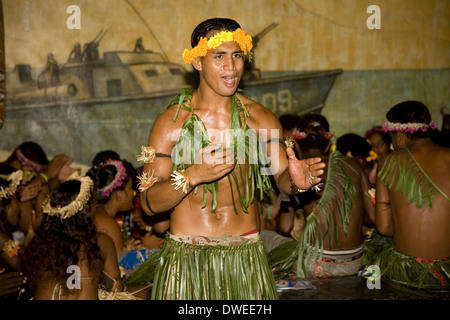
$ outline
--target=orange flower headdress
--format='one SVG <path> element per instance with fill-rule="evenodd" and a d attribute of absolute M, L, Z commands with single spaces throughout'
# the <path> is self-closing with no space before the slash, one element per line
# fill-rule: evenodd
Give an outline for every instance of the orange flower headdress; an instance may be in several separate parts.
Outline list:
<path fill-rule="evenodd" d="M 220 46 L 224 42 L 229 42 L 233 41 L 238 43 L 244 55 L 251 54 L 250 50 L 253 48 L 252 41 L 252 37 L 246 34 L 242 29 L 239 28 L 232 32 L 230 31 L 222 31 L 216 34 L 208 39 L 202 37 L 197 45 L 193 48 L 189 50 L 185 49 L 183 53 L 183 61 L 187 64 L 191 64 L 194 59 L 198 57 L 202 57 L 206 56 L 208 50 L 215 49 Z"/>

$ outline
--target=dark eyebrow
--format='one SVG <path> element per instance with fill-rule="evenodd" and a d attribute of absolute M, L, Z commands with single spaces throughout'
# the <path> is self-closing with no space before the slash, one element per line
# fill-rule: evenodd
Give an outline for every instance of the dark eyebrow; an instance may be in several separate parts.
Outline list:
<path fill-rule="evenodd" d="M 224 51 L 215 51 L 213 52 L 211 53 L 213 54 L 217 54 L 215 55 L 223 54 L 221 55 L 226 54 L 228 53 Z M 243 54 L 243 51 L 241 50 L 239 50 L 232 53 L 233 54 L 234 54 L 238 53 Z"/>

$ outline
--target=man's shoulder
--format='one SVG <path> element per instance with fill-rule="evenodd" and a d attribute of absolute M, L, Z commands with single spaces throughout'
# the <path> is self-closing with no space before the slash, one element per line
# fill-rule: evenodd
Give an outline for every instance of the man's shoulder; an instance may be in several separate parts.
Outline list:
<path fill-rule="evenodd" d="M 243 96 L 242 101 L 244 102 L 246 109 L 249 113 L 250 123 L 253 123 L 253 127 L 273 127 L 279 125 L 278 119 L 271 109 L 264 106 L 260 103 L 254 100 L 247 97 Z"/>
<path fill-rule="evenodd" d="M 181 127 L 183 123 L 187 120 L 190 115 L 190 113 L 182 107 L 178 110 L 178 106 L 179 105 L 175 104 L 168 107 L 156 117 L 153 126 L 162 126 L 166 129 L 177 128 Z"/>
<path fill-rule="evenodd" d="M 246 108 L 250 113 L 250 111 L 255 110 L 258 112 L 263 112 L 271 114 L 273 114 L 272 110 L 268 108 L 267 108 L 257 101 L 247 97 L 243 95 L 239 95 L 239 96 L 244 103 L 246 107 Z"/>

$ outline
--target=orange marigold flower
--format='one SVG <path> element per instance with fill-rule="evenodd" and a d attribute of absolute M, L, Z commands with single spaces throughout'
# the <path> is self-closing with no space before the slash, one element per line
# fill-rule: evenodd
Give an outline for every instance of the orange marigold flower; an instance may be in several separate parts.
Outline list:
<path fill-rule="evenodd" d="M 7 241 L 6 241 L 4 245 L 3 250 L 9 257 L 12 257 L 18 254 L 20 247 L 19 243 L 15 241 L 11 240 Z"/>

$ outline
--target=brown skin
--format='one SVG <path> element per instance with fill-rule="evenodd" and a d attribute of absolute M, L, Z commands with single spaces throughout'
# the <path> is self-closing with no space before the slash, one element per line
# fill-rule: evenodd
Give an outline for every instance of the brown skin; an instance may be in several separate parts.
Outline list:
<path fill-rule="evenodd" d="M 45 199 L 50 193 L 54 189 L 58 186 L 60 182 L 67 179 L 70 175 L 76 171 L 80 172 L 80 169 L 72 168 L 69 166 L 73 163 L 73 158 L 67 158 L 66 154 L 61 154 L 52 158 L 43 174 L 47 177 L 48 181 L 41 175 L 38 175 L 20 191 L 21 203 L 21 215 L 19 223 L 20 230 L 25 233 L 28 228 L 28 226 L 32 219 L 32 210 L 34 209 L 38 215 L 42 214 L 42 204 Z M 11 163 L 16 169 L 23 169 L 19 161 L 16 160 Z"/>
<path fill-rule="evenodd" d="M 104 270 L 111 278 L 116 279 L 120 274 L 114 243 L 110 237 L 102 233 L 98 233 L 98 244 L 102 253 L 102 257 L 105 261 Z M 81 279 L 81 290 L 72 289 L 80 294 L 78 295 L 61 295 L 61 300 L 99 300 L 98 291 L 99 279 Z M 51 300 L 55 284 L 53 282 L 43 281 L 39 281 L 34 298 L 36 300 Z M 80 261 L 79 263 L 81 278 L 92 278 L 89 272 L 88 266 L 81 251 L 79 254 Z M 117 292 L 123 292 L 123 285 L 120 279 L 119 280 L 111 291 L 117 290 Z M 68 273 L 68 279 L 71 274 Z"/>
<path fill-rule="evenodd" d="M 123 241 L 123 237 L 121 229 L 118 223 L 114 218 L 118 212 L 131 210 L 133 196 L 132 181 L 129 179 L 126 186 L 123 190 L 118 189 L 113 191 L 109 200 L 104 204 L 98 205 L 93 216 L 94 223 L 96 226 L 98 232 L 102 232 L 110 236 L 114 243 L 117 253 L 121 252 L 125 249 Z"/>
<path fill-rule="evenodd" d="M 144 172 L 155 168 L 155 176 L 162 177 L 166 181 L 158 182 L 141 195 L 141 206 L 150 215 L 172 209 L 170 227 L 170 233 L 177 235 L 202 235 L 207 236 L 240 235 L 258 227 L 258 211 L 257 200 L 249 205 L 248 213 L 244 213 L 240 206 L 237 190 L 233 190 L 238 213 L 234 212 L 230 186 L 226 175 L 236 168 L 239 177 L 239 170 L 235 162 L 226 160 L 234 157 L 232 149 L 214 151 L 213 155 L 219 161 L 197 161 L 186 170 L 191 186 L 187 195 L 180 190 L 175 190 L 170 179 L 173 165 L 169 158 L 156 158 L 153 163 L 144 165 Z M 234 42 L 226 42 L 214 50 L 210 50 L 205 57 L 195 59 L 193 65 L 200 73 L 200 84 L 192 99 L 192 104 L 196 113 L 202 120 L 208 130 L 214 129 L 223 133 L 230 127 L 231 97 L 236 91 L 244 69 L 244 60 L 238 44 Z M 149 136 L 148 145 L 154 147 L 158 153 L 170 154 L 176 143 L 176 134 L 191 114 L 182 108 L 175 123 L 173 119 L 177 106 L 173 106 L 156 119 Z M 260 129 L 267 129 L 271 140 L 270 129 L 278 129 L 278 133 L 282 134 L 283 130 L 278 120 L 272 112 L 256 102 L 238 94 L 249 112 L 248 125 L 258 133 Z M 293 155 L 293 150 L 289 148 L 291 157 L 289 170 L 297 187 L 309 188 L 308 164 L 316 176 L 321 176 L 324 165 L 318 158 L 299 161 Z M 279 188 L 290 195 L 290 185 L 288 171 L 288 160 L 286 156 L 286 148 L 278 142 L 274 142 L 279 150 L 279 157 L 272 160 L 277 162 L 279 169 L 274 175 L 279 182 Z M 220 191 L 217 196 L 217 210 L 212 214 L 210 193 L 208 197 L 207 206 L 202 209 L 202 184 L 218 180 Z M 197 156 L 207 158 L 218 146 L 208 146 Z M 225 139 L 223 134 L 213 143 L 221 144 Z M 208 38 L 221 30 L 214 30 L 207 33 Z M 199 186 L 198 194 L 192 192 L 194 186 Z M 150 204 L 151 210 L 146 206 L 146 196 Z M 271 150 L 271 142 L 266 149 Z M 319 182 L 321 178 L 317 178 L 315 182 Z"/>
<path fill-rule="evenodd" d="M 140 210 L 133 211 L 133 222 L 141 229 L 147 231 L 142 238 L 141 244 L 146 248 L 150 249 L 161 248 L 164 242 L 164 236 L 165 232 L 169 229 L 170 223 L 170 212 L 163 214 L 161 213 L 157 215 L 148 217 L 147 215 Z M 143 215 L 149 218 L 148 225 L 142 216 Z M 146 230 L 149 227 L 151 227 L 151 231 Z"/>
<path fill-rule="evenodd" d="M 356 158 L 349 158 L 345 160 L 353 169 L 347 168 L 345 170 L 350 177 L 356 189 L 357 196 L 352 205 L 352 214 L 349 218 L 348 233 L 344 234 L 342 224 L 339 218 L 337 208 L 333 210 L 336 216 L 336 220 L 338 224 L 338 242 L 335 241 L 334 225 L 331 225 L 330 231 L 324 239 L 324 249 L 332 250 L 341 249 L 347 249 L 354 248 L 361 245 L 364 241 L 363 230 L 363 224 L 372 225 L 375 221 L 375 207 L 366 193 L 370 188 L 369 180 L 362 166 Z M 316 197 L 310 202 L 303 205 L 306 216 L 309 216 L 317 205 L 323 194 L 323 187 L 321 191 L 316 193 Z M 322 212 L 318 211 L 316 213 L 320 220 L 322 233 L 326 233 L 327 227 L 326 217 Z M 303 151 L 304 156 L 320 155 L 324 161 L 328 161 L 329 156 L 318 151 Z M 326 184 L 328 171 L 326 167 L 323 180 Z"/>
<path fill-rule="evenodd" d="M 5 272 L 6 270 L 7 269 L 4 268 L 0 269 L 0 297 L 16 292 L 18 292 L 21 288 L 26 282 L 26 277 L 24 277 L 22 273 L 18 272 Z"/>
<path fill-rule="evenodd" d="M 425 207 L 417 209 L 415 203 L 408 205 L 406 196 L 405 198 L 401 192 L 395 193 L 395 182 L 393 188 L 388 189 L 381 180 L 377 178 L 376 193 L 376 228 L 380 233 L 393 238 L 395 248 L 400 252 L 410 256 L 428 259 L 444 259 L 450 257 L 450 243 L 448 239 L 448 230 L 450 230 L 450 202 L 441 195 L 437 195 L 432 202 L 432 208 Z M 404 147 L 408 148 L 422 168 L 431 179 L 446 195 L 450 195 L 450 149 L 438 146 L 429 138 L 412 140 L 402 132 L 392 134 L 395 151 L 394 156 L 401 156 L 406 150 L 399 150 Z"/>

